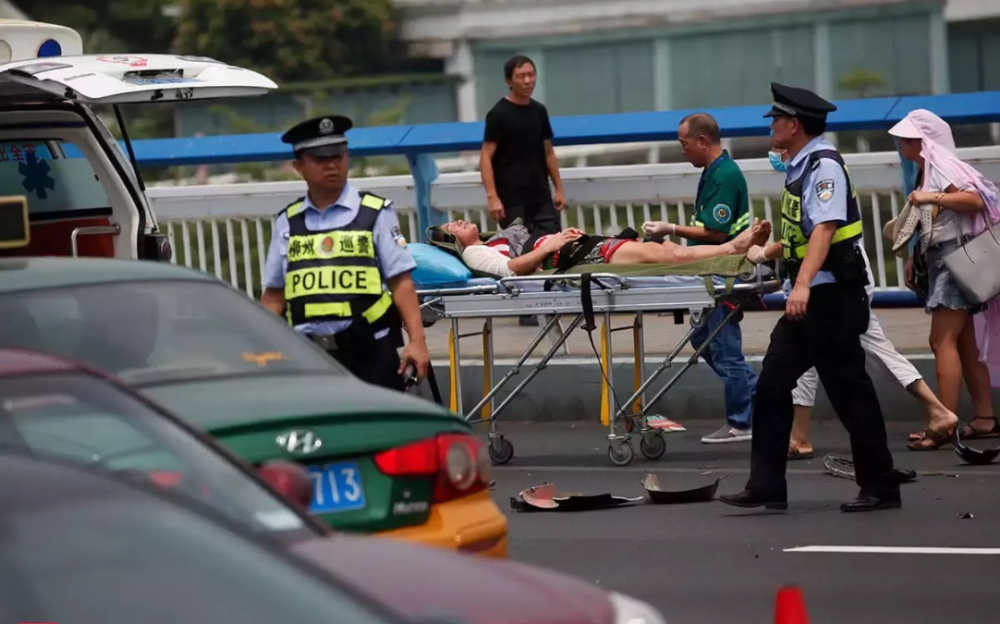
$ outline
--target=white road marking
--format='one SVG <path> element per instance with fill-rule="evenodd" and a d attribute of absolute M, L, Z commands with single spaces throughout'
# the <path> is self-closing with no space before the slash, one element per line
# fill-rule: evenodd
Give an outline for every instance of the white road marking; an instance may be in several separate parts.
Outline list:
<path fill-rule="evenodd" d="M 941 547 L 893 547 L 871 546 L 803 546 L 805 547 L 785 548 L 783 552 L 816 553 L 853 553 L 876 554 L 933 554 L 956 555 L 1000 555 L 1000 548 L 963 548 Z"/>

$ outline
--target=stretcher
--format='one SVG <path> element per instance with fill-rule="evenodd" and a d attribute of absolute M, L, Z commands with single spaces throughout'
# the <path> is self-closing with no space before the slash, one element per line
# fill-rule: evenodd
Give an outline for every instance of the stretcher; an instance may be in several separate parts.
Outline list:
<path fill-rule="evenodd" d="M 640 452 L 651 461 L 663 457 L 667 447 L 661 430 L 648 426 L 647 413 L 697 361 L 724 325 L 738 319 L 745 309 L 760 306 L 763 295 L 782 288 L 775 265 L 753 265 L 740 255 L 668 267 L 653 265 L 600 265 L 575 267 L 572 274 L 557 274 L 551 271 L 501 279 L 478 277 L 436 288 L 417 287 L 425 324 L 449 319 L 450 408 L 472 424 L 489 423 L 489 455 L 495 464 L 507 464 L 514 456 L 513 444 L 499 431 L 498 416 L 547 365 L 572 333 L 582 325 L 589 332 L 596 329 L 595 318 L 601 315 L 599 362 L 602 376 L 601 423 L 607 427 L 608 457 L 615 466 L 627 466 L 635 456 L 630 440 L 638 436 Z M 511 369 L 498 381 L 494 382 L 493 318 L 545 315 L 547 321 Z M 643 314 L 673 312 L 678 324 L 689 314 L 691 328 L 652 373 L 646 376 L 643 328 Z M 484 372 L 484 391 L 481 400 L 468 411 L 463 406 L 460 339 L 481 335 Z M 614 392 L 612 332 L 632 329 L 635 360 L 634 393 L 620 404 Z M 719 305 L 729 310 L 725 320 L 674 376 L 647 401 L 646 391 L 673 362 Z M 544 339 L 556 330 L 554 344 L 528 374 L 497 406 L 498 393 L 516 376 Z M 463 335 L 459 333 L 459 320 L 484 318 L 483 330 Z M 634 314 L 632 324 L 612 328 L 612 314 Z M 561 322 L 562 316 L 573 317 L 567 328 Z"/>

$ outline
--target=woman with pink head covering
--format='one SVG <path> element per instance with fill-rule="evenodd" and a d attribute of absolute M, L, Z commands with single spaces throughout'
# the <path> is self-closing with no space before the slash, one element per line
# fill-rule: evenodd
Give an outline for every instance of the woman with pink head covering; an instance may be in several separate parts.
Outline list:
<path fill-rule="evenodd" d="M 930 342 L 934 354 L 940 399 L 950 411 L 957 413 L 963 377 L 967 385 L 975 408 L 974 418 L 960 431 L 963 438 L 994 437 L 1000 435 L 1000 425 L 994 415 L 991 394 L 991 376 L 1000 383 L 1000 345 L 987 352 L 990 346 L 1000 344 L 1000 300 L 995 299 L 981 306 L 970 302 L 944 264 L 946 256 L 986 229 L 988 221 L 994 224 L 1000 221 L 997 188 L 972 167 L 958 158 L 950 126 L 934 113 L 920 108 L 911 112 L 888 132 L 899 139 L 901 156 L 918 164 L 917 189 L 907 199 L 926 216 L 921 221 L 919 240 L 906 266 L 906 285 L 926 296 L 925 310 L 932 316 Z M 954 432 L 928 428 L 909 446 L 913 450 L 933 450 L 948 442 Z"/>

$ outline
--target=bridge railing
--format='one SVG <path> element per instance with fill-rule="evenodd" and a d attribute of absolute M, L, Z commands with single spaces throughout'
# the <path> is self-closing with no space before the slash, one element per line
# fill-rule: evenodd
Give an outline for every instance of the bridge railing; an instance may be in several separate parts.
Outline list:
<path fill-rule="evenodd" d="M 303 182 L 275 182 L 267 183 L 150 188 L 147 193 L 175 248 L 174 262 L 213 273 L 254 298 L 260 295 L 260 278 L 270 237 L 271 216 L 284 206 L 305 193 Z M 577 226 L 591 233 L 616 234 L 628 226 L 640 231 L 645 220 L 662 220 L 686 224 L 691 218 L 699 171 L 686 163 L 576 168 L 563 170 L 567 207 L 560 215 L 564 226 Z M 905 200 L 899 156 L 893 152 L 845 155 L 860 198 L 864 214 L 865 242 L 878 290 L 891 291 L 902 287 L 903 261 L 889 251 L 881 232 L 886 222 L 897 216 Z M 442 174 L 433 185 L 435 207 L 449 219 L 462 218 L 488 228 L 485 196 L 478 173 Z M 414 177 L 408 175 L 355 179 L 357 185 L 393 200 L 407 241 L 421 241 Z M 746 176 L 755 216 L 773 221 L 779 217 L 783 176 L 773 171 L 765 158 L 737 161 Z M 962 149 L 959 155 L 991 179 L 1000 181 L 1000 146 Z"/>

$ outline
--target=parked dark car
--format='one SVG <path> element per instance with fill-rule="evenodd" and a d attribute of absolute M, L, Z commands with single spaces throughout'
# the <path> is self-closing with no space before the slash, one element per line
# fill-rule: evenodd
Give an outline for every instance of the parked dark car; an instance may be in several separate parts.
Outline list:
<path fill-rule="evenodd" d="M 283 545 L 281 549 L 317 564 L 342 585 L 397 617 L 417 618 L 420 622 L 554 624 L 663 624 L 659 614 L 646 604 L 569 576 L 522 564 L 467 555 L 393 539 L 337 534 L 305 512 L 312 490 L 310 476 L 295 463 L 266 465 L 256 471 L 207 435 L 107 375 L 61 357 L 29 351 L 0 349 L 0 471 L 9 455 L 32 454 L 77 466 L 83 480 L 116 501 L 112 509 L 120 510 L 129 499 L 142 509 L 126 514 L 121 523 L 137 522 L 164 502 L 139 490 L 152 488 L 206 514 L 219 515 L 248 535 Z M 79 561 L 86 556 L 113 559 L 127 567 L 145 551 L 128 546 L 135 535 L 154 540 L 159 523 L 149 529 L 123 527 L 123 542 L 97 537 L 102 522 L 120 522 L 102 512 L 87 488 L 72 489 L 70 497 L 62 488 L 37 490 L 37 502 L 54 501 L 46 521 L 52 545 L 39 553 L 57 561 Z M 90 623 L 89 617 L 57 617 L 86 597 L 68 597 L 67 607 L 0 621 Z M 119 498 L 84 473 L 103 474 L 135 485 Z M 4 616 L 5 574 L 14 568 L 5 567 L 5 533 L 0 529 L 0 616 Z M 159 572 L 151 577 L 162 581 L 160 600 L 172 600 L 172 584 Z M 197 611 L 167 611 L 175 621 L 193 621 Z M 136 610 L 126 610 L 131 617 L 155 624 L 167 616 L 145 618 Z M 96 577 L 113 584 L 119 571 L 99 572 Z M 10 508 L 0 493 L 0 528 Z M 21 479 L 20 472 L 17 479 L 0 479 L 0 492 Z M 150 562 L 145 560 L 134 570 L 141 575 Z M 242 607 L 230 615 L 216 614 L 228 620 L 239 616 Z M 73 546 L 62 552 L 56 547 L 66 541 Z M 15 489 L 12 496 L 27 496 L 31 492 Z M 167 556 L 157 548 L 151 556 Z M 139 587 L 142 597 L 151 591 Z M 99 624 L 114 624 L 118 617 Z"/>

